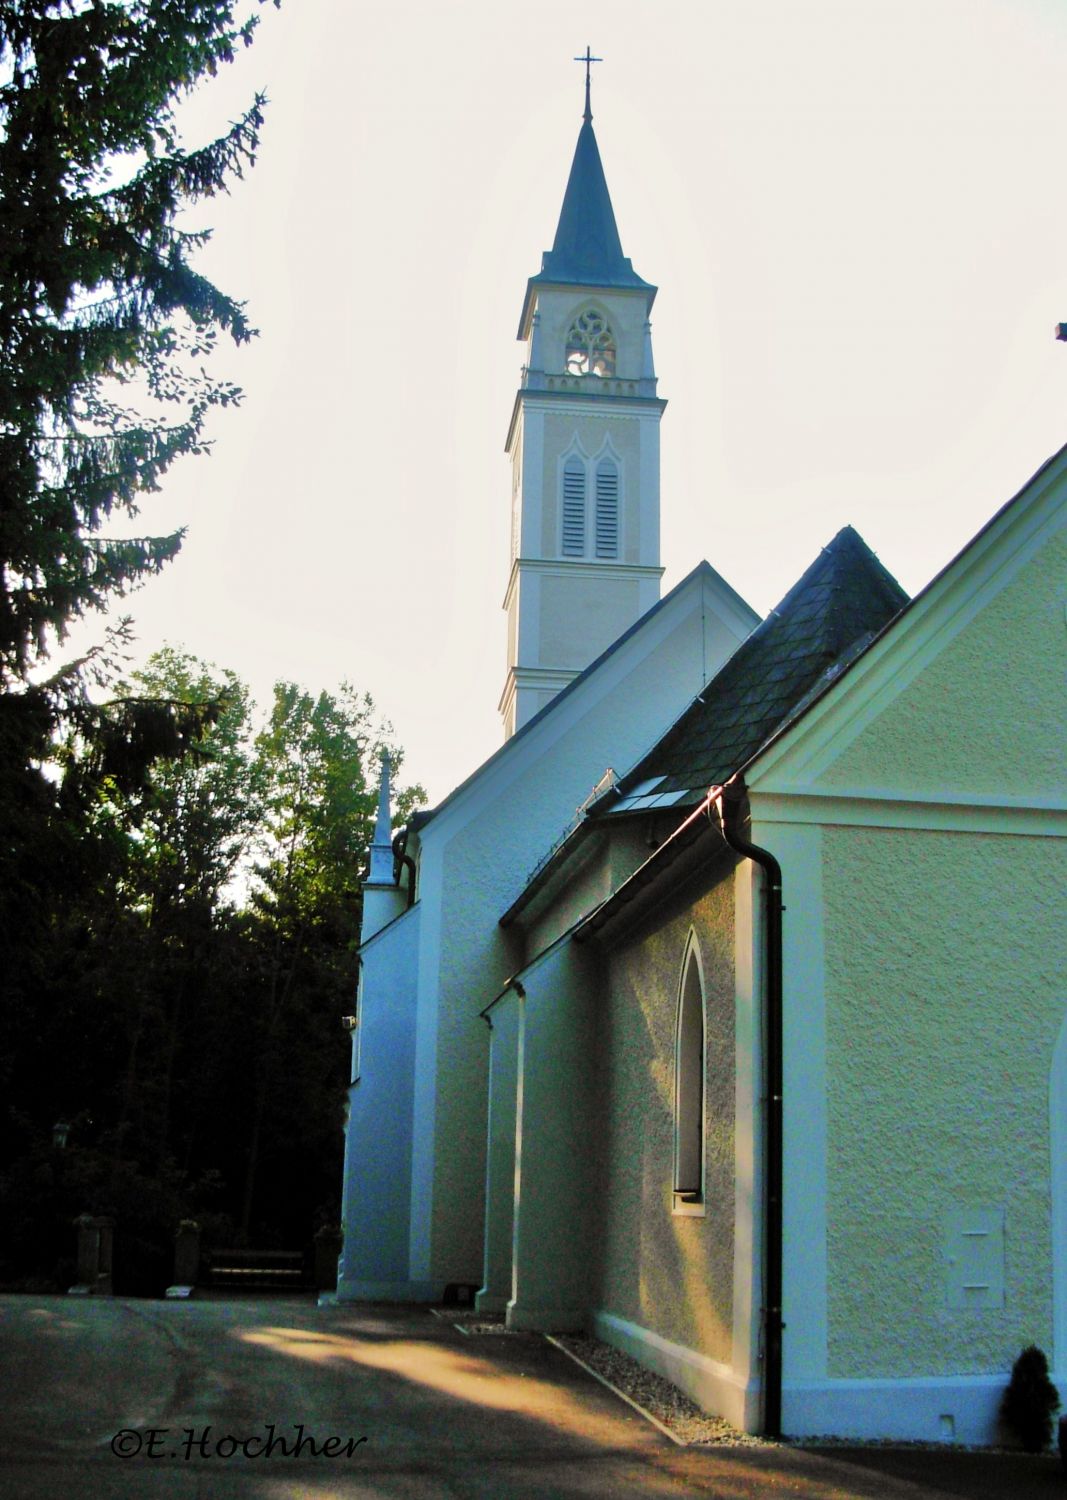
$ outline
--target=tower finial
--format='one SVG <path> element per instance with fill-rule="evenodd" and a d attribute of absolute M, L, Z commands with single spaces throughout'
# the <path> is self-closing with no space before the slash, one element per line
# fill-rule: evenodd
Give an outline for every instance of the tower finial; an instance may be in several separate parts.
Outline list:
<path fill-rule="evenodd" d="M 587 43 L 586 55 L 572 59 L 586 64 L 585 92 L 585 108 L 583 118 L 586 123 L 591 123 L 592 119 L 590 96 L 590 86 L 591 64 L 604 59 L 591 56 L 591 49 Z"/>
<path fill-rule="evenodd" d="M 369 882 L 373 884 L 394 884 L 390 804 L 390 780 L 391 766 L 389 752 L 382 750 L 378 805 L 373 841 L 370 849 Z"/>

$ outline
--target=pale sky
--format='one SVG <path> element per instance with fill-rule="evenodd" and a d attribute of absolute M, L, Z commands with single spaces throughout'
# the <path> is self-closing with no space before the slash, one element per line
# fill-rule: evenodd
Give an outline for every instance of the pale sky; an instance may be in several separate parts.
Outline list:
<path fill-rule="evenodd" d="M 594 122 L 625 253 L 659 289 L 652 329 L 661 392 L 663 592 L 705 557 L 760 613 L 772 606 L 841 526 L 850 522 L 910 592 L 919 589 L 1067 438 L 1067 348 L 1052 336 L 1067 308 L 1067 6 L 1056 0 L 584 0 L 524 6 L 505 0 L 395 0 L 372 8 L 351 0 L 287 0 L 280 13 L 266 8 L 257 44 L 216 83 L 204 85 L 187 117 L 190 144 L 235 115 L 256 86 L 271 97 L 258 166 L 230 196 L 193 216 L 216 230 L 201 269 L 248 305 L 261 337 L 226 363 L 247 394 L 241 410 L 220 414 L 212 457 L 182 461 L 143 509 L 142 530 L 190 529 L 180 559 L 130 599 L 144 655 L 167 639 L 239 673 L 264 705 L 276 676 L 331 690 L 344 678 L 372 695 L 407 753 L 405 780 L 421 779 L 436 802 L 501 743 L 497 703 L 504 680 L 509 478 L 503 447 L 523 353 L 514 337 L 526 282 L 551 244 L 581 119 L 583 69 L 571 59 L 592 44 Z"/>

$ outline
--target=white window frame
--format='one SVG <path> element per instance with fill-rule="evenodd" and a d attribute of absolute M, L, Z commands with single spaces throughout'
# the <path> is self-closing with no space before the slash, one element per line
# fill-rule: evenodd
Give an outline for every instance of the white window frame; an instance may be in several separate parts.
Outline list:
<path fill-rule="evenodd" d="M 558 485 L 559 520 L 558 527 L 558 556 L 566 560 L 609 563 L 621 561 L 623 553 L 623 460 L 606 439 L 598 452 L 590 458 L 576 442 L 562 457 L 559 464 Z M 610 552 L 602 551 L 603 524 L 600 513 L 601 499 L 600 474 L 609 464 L 614 471 L 614 547 Z M 568 496 L 567 475 L 576 473 L 580 465 L 582 476 L 581 551 L 575 549 L 574 494 Z"/>
<path fill-rule="evenodd" d="M 706 991 L 700 950 L 695 931 L 691 928 L 685 945 L 676 1005 L 674 1091 L 674 1147 L 672 1168 L 673 1212 L 681 1216 L 703 1217 L 706 1212 L 707 1078 L 707 1016 Z M 697 1128 L 696 1169 L 682 1157 L 686 1150 L 685 1137 L 692 1144 L 691 1131 Z M 695 1033 L 694 1020 L 699 1020 L 699 1037 Z"/>

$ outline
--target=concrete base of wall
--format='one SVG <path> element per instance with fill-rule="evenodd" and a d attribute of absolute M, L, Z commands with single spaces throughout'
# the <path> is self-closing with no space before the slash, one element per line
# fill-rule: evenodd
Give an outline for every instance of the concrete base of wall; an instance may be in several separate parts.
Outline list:
<path fill-rule="evenodd" d="M 439 1281 L 373 1281 L 352 1279 L 342 1276 L 338 1280 L 336 1297 L 338 1302 L 353 1301 L 374 1301 L 412 1303 L 439 1303 L 443 1300 L 444 1283 Z"/>
<path fill-rule="evenodd" d="M 940 1377 L 886 1380 L 785 1381 L 782 1388 L 782 1431 L 791 1436 L 832 1436 L 840 1438 L 874 1438 L 987 1445 L 997 1442 L 999 1406 L 1010 1376 L 1007 1370 L 1003 1375 Z"/>
<path fill-rule="evenodd" d="M 743 1431 L 756 1432 L 759 1425 L 760 1390 L 758 1381 L 744 1379 L 730 1368 L 696 1351 L 665 1339 L 652 1331 L 602 1310 L 592 1313 L 592 1331 L 595 1336 L 630 1355 L 648 1368 L 670 1380 L 707 1411 L 723 1418 Z"/>
<path fill-rule="evenodd" d="M 515 1300 L 507 1302 L 506 1315 L 506 1327 L 516 1330 L 558 1333 L 583 1332 L 587 1324 L 587 1310 L 584 1306 L 564 1307 L 536 1307 Z"/>

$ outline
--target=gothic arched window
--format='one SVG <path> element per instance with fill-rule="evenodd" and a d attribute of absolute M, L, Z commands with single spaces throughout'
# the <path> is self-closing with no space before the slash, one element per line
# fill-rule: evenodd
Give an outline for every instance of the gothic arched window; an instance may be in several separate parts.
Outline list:
<path fill-rule="evenodd" d="M 576 317 L 568 333 L 565 352 L 566 371 L 577 375 L 594 374 L 600 376 L 612 376 L 615 371 L 616 348 L 612 331 L 603 316 L 593 309 L 588 309 Z"/>
<path fill-rule="evenodd" d="M 678 1005 L 676 1038 L 675 1081 L 675 1144 L 674 1193 L 684 1200 L 694 1202 L 702 1200 L 704 1169 L 704 1116 L 705 1034 L 703 988 L 695 941 L 688 945 Z"/>

